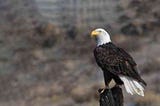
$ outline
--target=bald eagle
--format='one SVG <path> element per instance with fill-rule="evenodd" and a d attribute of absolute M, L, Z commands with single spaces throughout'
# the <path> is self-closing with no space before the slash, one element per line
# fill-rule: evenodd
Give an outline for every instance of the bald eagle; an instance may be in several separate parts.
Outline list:
<path fill-rule="evenodd" d="M 121 48 L 117 47 L 116 45 L 112 43 L 109 35 L 104 29 L 98 28 L 91 32 L 91 37 L 95 38 L 97 45 L 98 46 L 94 49 L 94 53 L 95 59 L 98 65 L 103 71 L 105 83 L 106 87 L 110 87 L 108 86 L 111 80 L 114 79 L 114 82 L 115 80 L 117 86 L 122 85 L 124 84 L 126 91 L 132 95 L 135 94 L 137 94 L 141 96 L 144 96 L 144 89 L 146 85 L 145 81 L 142 79 L 137 71 L 136 65 L 137 65 L 133 59 L 126 51 Z"/>

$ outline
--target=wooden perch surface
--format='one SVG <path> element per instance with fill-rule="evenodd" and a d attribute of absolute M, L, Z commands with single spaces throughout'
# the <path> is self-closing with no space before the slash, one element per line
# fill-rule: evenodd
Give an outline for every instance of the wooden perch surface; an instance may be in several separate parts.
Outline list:
<path fill-rule="evenodd" d="M 98 90 L 100 95 L 100 100 L 99 98 L 100 106 L 123 106 L 123 96 L 122 89 L 120 87 L 116 86 L 110 89 L 100 89 Z"/>

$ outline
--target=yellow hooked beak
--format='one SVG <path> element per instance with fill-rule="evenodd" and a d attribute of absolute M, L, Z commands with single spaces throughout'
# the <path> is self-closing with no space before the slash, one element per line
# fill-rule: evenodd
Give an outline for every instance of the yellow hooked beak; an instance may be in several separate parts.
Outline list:
<path fill-rule="evenodd" d="M 94 31 L 91 32 L 91 37 L 95 37 L 101 33 L 99 32 L 98 32 L 94 30 Z"/>

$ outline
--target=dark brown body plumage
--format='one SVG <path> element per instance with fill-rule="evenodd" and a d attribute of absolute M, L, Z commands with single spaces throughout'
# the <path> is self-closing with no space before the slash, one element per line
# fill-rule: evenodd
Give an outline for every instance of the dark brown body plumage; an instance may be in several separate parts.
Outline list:
<path fill-rule="evenodd" d="M 146 85 L 146 84 L 142 78 L 141 80 L 141 78 L 137 71 L 136 64 L 132 57 L 121 48 L 116 47 L 112 42 L 108 43 L 98 46 L 94 49 L 94 55 L 97 63 L 101 68 L 103 70 L 105 82 L 105 83 L 107 87 L 109 83 L 113 78 L 118 85 L 122 85 L 123 83 L 121 79 L 120 80 L 119 75 L 122 75 L 130 77 L 136 80 L 144 85 Z"/>

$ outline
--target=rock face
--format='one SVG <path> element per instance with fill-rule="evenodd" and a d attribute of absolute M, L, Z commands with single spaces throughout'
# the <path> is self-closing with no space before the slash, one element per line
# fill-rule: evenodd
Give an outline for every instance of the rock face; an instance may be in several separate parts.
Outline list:
<path fill-rule="evenodd" d="M 79 33 L 85 34 L 83 33 L 85 32 L 89 33 L 90 29 L 92 28 L 101 27 L 106 28 L 109 32 L 116 33 L 121 33 L 127 35 L 155 35 L 156 32 L 157 34 L 157 28 L 159 28 L 160 24 L 160 19 L 159 21 L 160 16 L 159 11 L 159 0 L 149 1 L 151 0 L 118 0 L 120 1 L 114 0 L 97 1 L 95 0 L 64 0 L 36 0 L 41 14 L 48 20 L 54 24 L 54 23 L 62 28 L 66 29 L 64 30 L 69 30 L 73 28 L 78 29 Z M 149 32 L 154 32 L 154 34 Z"/>
<path fill-rule="evenodd" d="M 40 11 L 42 14 L 44 16 L 54 24 L 58 25 L 66 30 L 68 30 L 73 27 L 75 27 L 85 32 L 89 33 L 89 32 L 91 28 L 100 27 L 105 27 L 115 22 L 117 18 L 117 14 L 114 10 L 116 6 L 118 3 L 118 1 L 114 0 L 103 0 L 99 1 L 95 0 L 36 0 L 39 8 L 40 8 Z"/>

